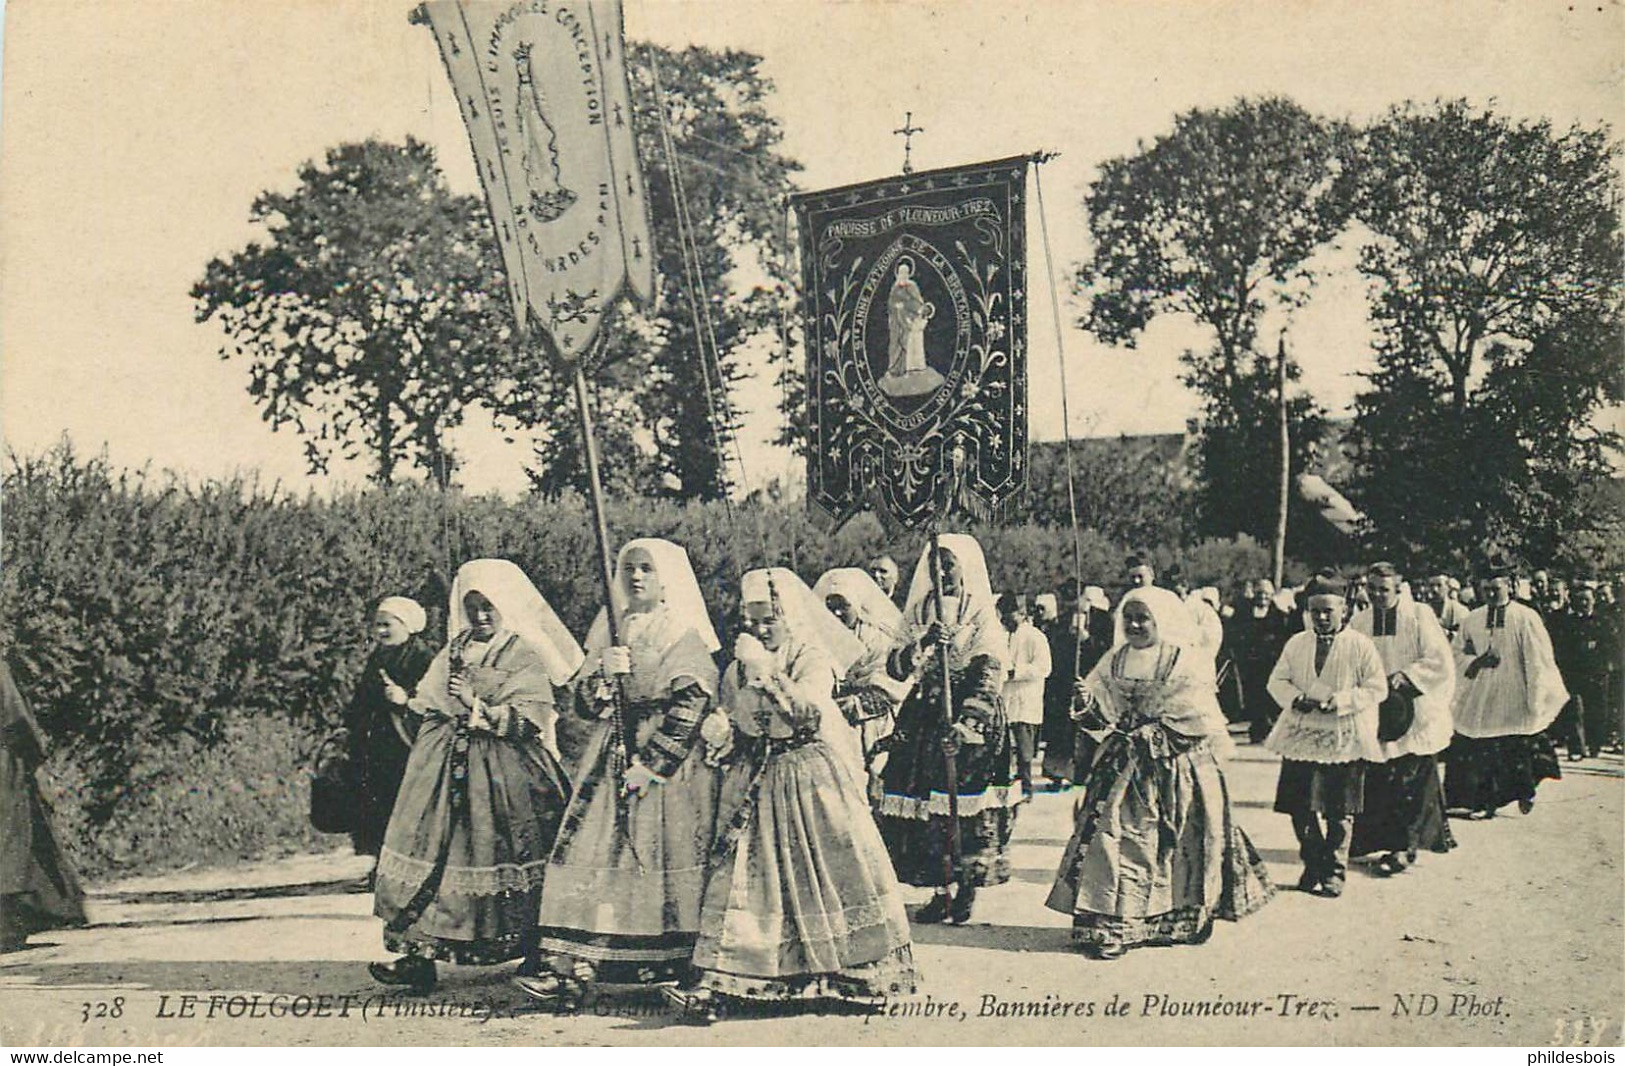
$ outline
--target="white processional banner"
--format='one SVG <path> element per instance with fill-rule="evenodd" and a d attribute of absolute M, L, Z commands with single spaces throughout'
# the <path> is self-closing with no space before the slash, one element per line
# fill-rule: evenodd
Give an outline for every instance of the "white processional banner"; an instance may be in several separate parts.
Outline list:
<path fill-rule="evenodd" d="M 646 192 L 636 148 L 619 0 L 428 0 L 416 16 L 433 30 L 469 134 L 479 175 L 486 192 L 521 328 L 542 327 L 565 359 L 579 359 L 593 343 L 606 309 L 624 292 L 645 303 L 653 297 L 654 271 Z"/>

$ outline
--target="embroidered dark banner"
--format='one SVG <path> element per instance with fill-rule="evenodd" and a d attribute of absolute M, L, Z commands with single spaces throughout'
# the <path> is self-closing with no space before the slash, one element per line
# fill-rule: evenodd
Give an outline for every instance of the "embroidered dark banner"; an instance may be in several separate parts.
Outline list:
<path fill-rule="evenodd" d="M 995 513 L 1025 483 L 1027 442 L 1025 260 L 1025 157 L 990 163 L 917 173 L 795 197 L 801 238 L 809 414 L 809 498 L 839 519 L 866 508 L 884 512 L 911 528 L 962 505 Z"/>

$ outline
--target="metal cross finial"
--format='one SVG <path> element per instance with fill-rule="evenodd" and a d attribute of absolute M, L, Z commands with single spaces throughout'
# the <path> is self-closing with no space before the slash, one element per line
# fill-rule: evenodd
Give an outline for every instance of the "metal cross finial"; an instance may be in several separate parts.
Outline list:
<path fill-rule="evenodd" d="M 901 173 L 906 175 L 913 172 L 911 161 L 911 146 L 912 136 L 917 133 L 925 132 L 924 127 L 916 127 L 912 125 L 912 111 L 906 111 L 904 126 L 893 131 L 894 135 L 905 136 L 905 155 Z"/>

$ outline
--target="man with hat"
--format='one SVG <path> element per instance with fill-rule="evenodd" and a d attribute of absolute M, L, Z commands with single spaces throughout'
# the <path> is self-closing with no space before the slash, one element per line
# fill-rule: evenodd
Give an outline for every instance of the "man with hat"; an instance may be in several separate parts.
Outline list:
<path fill-rule="evenodd" d="M 1500 554 L 1492 556 L 1481 570 L 1482 605 L 1468 614 L 1453 645 L 1458 677 L 1452 712 L 1456 735 L 1446 757 L 1445 795 L 1448 807 L 1493 817 L 1498 808 L 1515 800 L 1524 814 L 1531 810 L 1539 780 L 1562 777 L 1553 744 L 1545 732 L 1570 697 L 1557 665 L 1549 635 L 1537 611 L 1512 599 L 1517 569 Z"/>
<path fill-rule="evenodd" d="M 1290 815 L 1305 869 L 1297 885 L 1300 890 L 1334 898 L 1343 894 L 1355 815 L 1363 810 L 1366 762 L 1383 759 L 1378 734 L 1378 708 L 1389 692 L 1383 661 L 1369 637 L 1344 628 L 1347 584 L 1330 571 L 1321 571 L 1303 591 L 1312 627 L 1289 638 L 1267 684 L 1268 692 L 1282 709 L 1265 745 L 1283 758 L 1274 809 Z"/>
<path fill-rule="evenodd" d="M 1353 854 L 1380 853 L 1373 870 L 1383 876 L 1399 873 L 1415 862 L 1419 850 L 1447 851 L 1456 845 L 1447 823 L 1435 756 L 1450 744 L 1452 733 L 1450 710 L 1456 679 L 1450 644 L 1434 613 L 1404 591 L 1400 572 L 1390 562 L 1375 562 L 1366 573 L 1371 606 L 1356 613 L 1350 628 L 1372 639 L 1386 670 L 1389 696 L 1379 708 L 1379 735 L 1385 760 L 1367 768 L 1364 809 L 1355 820 Z"/>
<path fill-rule="evenodd" d="M 1598 610 L 1596 584 L 1588 579 L 1575 582 L 1560 641 L 1555 630 L 1552 634 L 1560 671 L 1573 692 L 1573 699 L 1564 713 L 1571 716 L 1567 738 L 1571 760 L 1586 754 L 1597 756 L 1606 743 L 1617 742 L 1620 726 L 1615 709 L 1618 699 L 1622 638 L 1616 620 Z"/>

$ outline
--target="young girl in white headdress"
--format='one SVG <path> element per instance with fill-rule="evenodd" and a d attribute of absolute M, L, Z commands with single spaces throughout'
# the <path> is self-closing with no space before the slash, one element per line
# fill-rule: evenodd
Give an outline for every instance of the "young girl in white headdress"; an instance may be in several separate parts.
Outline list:
<path fill-rule="evenodd" d="M 557 756 L 553 686 L 570 676 L 582 659 L 580 648 L 521 569 L 507 560 L 483 559 L 464 564 L 453 581 L 447 645 L 432 662 L 407 706 L 421 721 L 385 838 L 376 874 L 375 914 L 385 921 L 385 946 L 403 956 L 391 964 L 372 963 L 369 969 L 379 982 L 427 991 L 436 985 L 436 960 L 485 966 L 533 954 L 544 867 L 570 793 Z"/>
<path fill-rule="evenodd" d="M 540 911 L 541 945 L 548 972 L 519 978 L 517 985 L 530 996 L 568 1007 L 577 1002 L 592 983 L 649 983 L 689 976 L 716 817 L 720 771 L 705 762 L 698 725 L 715 698 L 718 672 L 712 655 L 720 647 L 685 550 L 665 540 L 637 539 L 620 549 L 612 590 L 620 617 L 619 645 L 610 644 L 607 618 L 601 613 L 588 636 L 586 659 L 573 684 L 576 711 L 599 722 L 577 766 L 575 793 L 550 862 Z"/>
<path fill-rule="evenodd" d="M 1113 960 L 1135 946 L 1204 942 L 1216 917 L 1235 921 L 1262 906 L 1272 893 L 1262 863 L 1232 814 L 1226 780 L 1217 759 L 1231 748 L 1216 696 L 1212 659 L 1185 604 L 1171 591 L 1149 586 L 1131 589 L 1119 607 L 1115 648 L 1078 685 L 1076 715 L 1090 728 L 1111 730 L 1101 743 L 1075 811 L 1075 826 L 1046 905 L 1073 917 L 1075 941 L 1094 957 Z"/>
<path fill-rule="evenodd" d="M 696 990 L 673 997 L 693 1013 L 707 1017 L 717 996 L 760 1001 L 829 999 L 872 1003 L 883 997 L 912 993 L 915 986 L 908 921 L 891 864 L 867 806 L 852 728 L 835 705 L 832 692 L 846 669 L 864 653 L 860 643 L 797 576 L 782 567 L 748 572 L 740 585 L 745 630 L 736 647 L 736 659 L 723 676 L 718 709 L 706 723 L 712 758 L 727 761 L 717 845 L 693 961 L 698 975 Z"/>
<path fill-rule="evenodd" d="M 908 633 L 890 657 L 891 677 L 920 679 L 901 706 L 888 749 L 879 814 L 880 828 L 898 875 L 904 883 L 937 889 L 931 902 L 914 915 L 917 922 L 968 922 L 977 887 L 1001 884 L 1009 879 L 1008 846 L 1017 807 L 1026 794 L 1014 777 L 1014 762 L 1000 696 L 1005 675 L 1006 634 L 999 619 L 980 545 L 968 535 L 941 535 L 944 612 L 938 617 L 932 591 L 930 548 L 923 551 L 914 573 L 904 614 Z M 951 864 L 949 787 L 945 755 L 950 748 L 955 754 L 960 843 L 958 864 Z M 953 721 L 944 721 L 941 658 L 947 656 Z"/>

